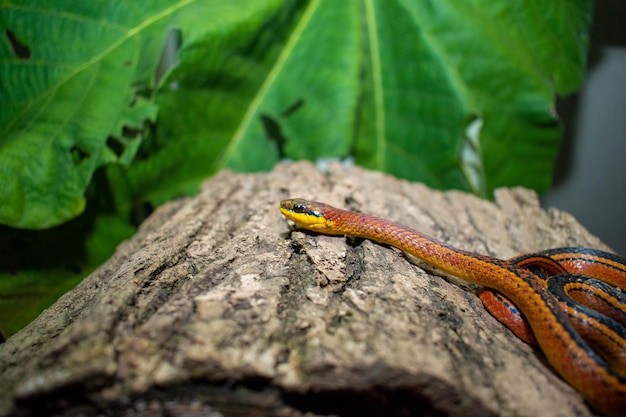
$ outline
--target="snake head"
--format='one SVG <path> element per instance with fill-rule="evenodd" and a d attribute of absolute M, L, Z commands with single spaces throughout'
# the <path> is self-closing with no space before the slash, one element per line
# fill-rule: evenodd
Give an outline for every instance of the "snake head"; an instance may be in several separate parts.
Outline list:
<path fill-rule="evenodd" d="M 327 234 L 332 234 L 329 229 L 332 225 L 332 220 L 326 217 L 325 211 L 331 207 L 325 204 L 306 200 L 299 198 L 294 199 L 288 199 L 281 201 L 279 208 L 282 214 L 288 219 L 292 221 L 298 226 L 309 230 L 318 231 L 322 231 Z"/>

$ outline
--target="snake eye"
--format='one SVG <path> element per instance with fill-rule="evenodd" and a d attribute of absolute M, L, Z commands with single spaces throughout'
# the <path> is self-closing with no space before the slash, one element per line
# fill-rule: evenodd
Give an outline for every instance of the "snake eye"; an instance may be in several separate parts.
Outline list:
<path fill-rule="evenodd" d="M 292 210 L 297 213 L 306 213 L 308 210 L 305 204 L 301 203 L 296 203 L 295 205 L 294 203 Z"/>

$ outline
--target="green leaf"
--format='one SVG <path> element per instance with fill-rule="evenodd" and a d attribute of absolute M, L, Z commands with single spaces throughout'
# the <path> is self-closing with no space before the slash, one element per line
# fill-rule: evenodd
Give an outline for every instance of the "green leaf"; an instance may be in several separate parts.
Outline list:
<path fill-rule="evenodd" d="M 179 66 L 170 74 L 158 98 L 161 112 L 153 145 L 159 150 L 133 165 L 129 171 L 129 177 L 135 190 L 152 190 L 145 194 L 158 203 L 184 191 L 191 192 L 200 181 L 218 170 L 226 167 L 241 171 L 267 170 L 287 154 L 294 158 L 314 158 L 324 156 L 347 156 L 350 151 L 350 143 L 359 96 L 360 44 L 359 5 L 356 1 L 266 2 L 251 0 L 239 8 L 237 24 L 223 23 L 217 34 L 210 24 L 204 26 L 207 32 L 199 33 L 197 29 L 188 35 L 186 20 L 202 13 L 189 7 L 179 21 L 183 29 Z"/>
<path fill-rule="evenodd" d="M 82 2 L 50 0 L 46 1 L 24 1 L 0 6 L 0 25 L 2 29 L 0 47 L 0 138 L 0 188 L 3 192 L 0 208 L 0 223 L 22 228 L 46 228 L 63 222 L 81 213 L 85 205 L 83 194 L 96 168 L 117 161 L 127 147 L 138 147 L 121 140 L 116 141 L 121 150 L 109 146 L 106 139 L 111 136 L 121 137 L 120 126 L 141 130 L 145 119 L 155 117 L 155 107 L 136 97 L 142 91 L 147 91 L 152 83 L 159 54 L 172 15 L 191 0 L 156 2 L 140 7 L 122 2 Z M 121 162 L 127 162 L 131 157 L 125 156 Z"/>
<path fill-rule="evenodd" d="M 162 113 L 143 159 L 129 168 L 129 180 L 137 198 L 148 198 L 156 204 L 180 194 L 193 193 L 203 178 L 225 167 L 241 171 L 266 170 L 282 158 L 305 159 L 352 156 L 362 165 L 441 188 L 460 188 L 488 197 L 497 186 L 523 185 L 543 192 L 548 186 L 561 132 L 554 110 L 556 94 L 572 92 L 583 79 L 591 1 L 541 2 L 537 0 L 518 2 L 475 0 L 471 2 L 408 0 L 375 1 L 241 2 L 237 12 L 230 13 L 222 25 L 207 24 L 200 29 L 193 19 L 203 11 L 201 3 L 186 9 L 179 22 L 182 33 L 179 65 L 169 74 L 157 98 Z"/>
<path fill-rule="evenodd" d="M 369 47 L 368 96 L 357 144 L 357 161 L 363 165 L 429 184 L 436 187 L 469 189 L 486 196 L 499 186 L 521 185 L 543 191 L 548 187 L 561 133 L 554 109 L 556 92 L 568 93 L 580 84 L 583 74 L 591 1 L 542 2 L 531 0 L 516 2 L 480 0 L 461 2 L 447 0 L 432 2 L 407 0 L 386 2 L 365 1 Z"/>
<path fill-rule="evenodd" d="M 0 116 L 0 185 L 7 195 L 0 209 L 0 222 L 18 227 L 45 228 L 73 217 L 84 209 L 84 191 L 96 167 L 116 162 L 129 166 L 128 184 L 134 202 L 147 198 L 157 204 L 179 194 L 193 193 L 202 179 L 222 168 L 250 171 L 269 169 L 280 158 L 307 159 L 353 156 L 362 165 L 438 187 L 469 189 L 488 196 L 496 186 L 522 185 L 542 191 L 547 187 L 561 131 L 553 110 L 556 94 L 572 92 L 583 77 L 591 1 L 542 2 L 535 0 L 518 2 L 475 0 L 470 2 L 410 0 L 371 1 L 365 0 L 287 2 L 264 0 L 154 2 L 140 8 L 114 2 L 75 3 L 64 0 L 1 6 L 0 13 L 4 41 L 0 43 L 0 103 L 6 110 Z M 151 93 L 157 60 L 167 28 L 179 28 L 180 53 L 178 65 L 163 78 L 156 100 L 162 111 L 153 134 L 142 148 L 142 122 L 155 119 L 157 109 Z M 123 127 L 139 130 L 133 137 L 125 137 Z"/>

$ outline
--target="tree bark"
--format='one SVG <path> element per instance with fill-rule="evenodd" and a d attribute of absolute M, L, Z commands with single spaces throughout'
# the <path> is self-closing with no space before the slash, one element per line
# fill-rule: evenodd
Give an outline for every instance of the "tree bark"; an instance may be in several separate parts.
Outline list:
<path fill-rule="evenodd" d="M 395 220 L 463 249 L 504 258 L 520 253 L 562 246 L 586 246 L 607 249 L 568 214 L 540 208 L 536 193 L 523 189 L 500 189 L 492 203 L 458 191 L 443 192 L 359 168 L 331 164 L 324 174 L 308 162 L 278 165 L 272 173 L 248 175 L 223 172 L 206 182 L 197 197 L 178 200 L 158 208 L 132 239 L 121 244 L 113 257 L 21 331 L 0 346 L 0 414 L 118 415 L 303 416 L 406 416 L 588 416 L 592 414 L 580 396 L 551 370 L 541 353 L 522 343 L 485 311 L 472 285 L 427 272 L 399 251 L 375 243 L 313 234 L 292 229 L 276 209 L 281 198 L 305 197 Z"/>

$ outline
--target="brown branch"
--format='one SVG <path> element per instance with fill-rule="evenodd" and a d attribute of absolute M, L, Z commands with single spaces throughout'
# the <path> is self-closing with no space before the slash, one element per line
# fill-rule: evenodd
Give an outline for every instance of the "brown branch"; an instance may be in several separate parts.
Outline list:
<path fill-rule="evenodd" d="M 400 415 L 467 416 L 477 415 L 540 416 L 591 415 L 580 396 L 550 370 L 540 354 L 521 342 L 486 313 L 471 287 L 423 271 L 398 251 L 371 242 L 316 235 L 290 229 L 276 208 L 279 200 L 289 197 L 306 197 L 396 220 L 464 249 L 506 258 L 521 252 L 568 245 L 605 247 L 566 213 L 542 210 L 534 193 L 521 189 L 499 190 L 494 204 L 460 192 L 439 192 L 374 172 L 332 165 L 326 174 L 307 163 L 281 165 L 268 174 L 236 175 L 225 171 L 205 183 L 197 198 L 179 200 L 159 208 L 131 240 L 121 245 L 113 257 L 22 331 L 0 346 L 0 414 L 34 415 L 40 412 L 74 416 L 77 412 L 134 415 L 278 415 L 282 416 L 327 415 L 356 416 Z"/>

